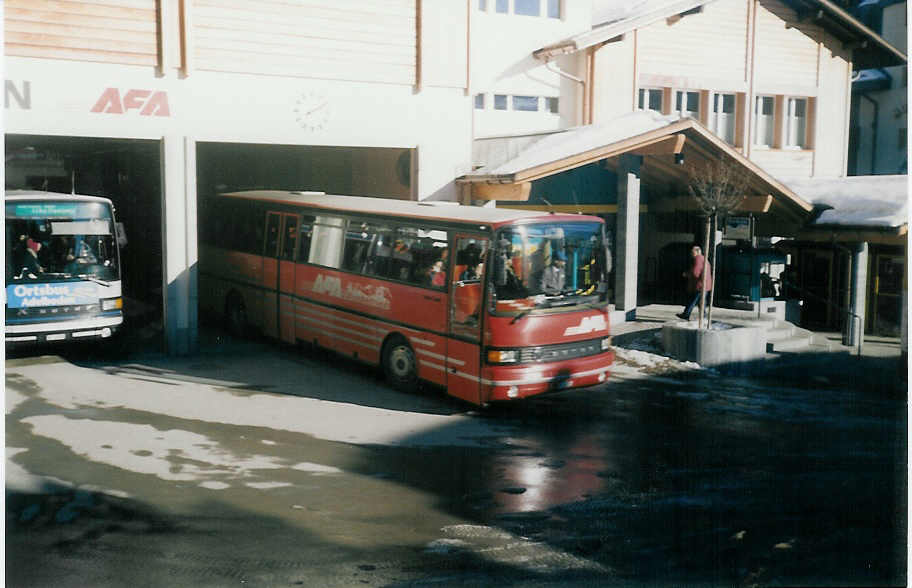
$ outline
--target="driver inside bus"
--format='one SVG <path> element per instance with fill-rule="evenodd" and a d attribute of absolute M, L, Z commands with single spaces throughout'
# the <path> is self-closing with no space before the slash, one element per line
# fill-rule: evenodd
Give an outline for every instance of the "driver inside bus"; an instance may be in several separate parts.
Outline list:
<path fill-rule="evenodd" d="M 542 273 L 541 284 L 541 290 L 546 294 L 552 295 L 558 294 L 563 290 L 565 281 L 565 274 L 564 265 L 566 261 L 566 256 L 563 251 L 557 250 L 552 254 L 551 263 Z"/>
<path fill-rule="evenodd" d="M 41 242 L 28 237 L 26 241 L 26 247 L 19 263 L 21 271 L 18 277 L 21 278 L 26 276 L 33 279 L 39 274 L 45 272 L 39 261 L 38 256 L 42 246 Z"/>

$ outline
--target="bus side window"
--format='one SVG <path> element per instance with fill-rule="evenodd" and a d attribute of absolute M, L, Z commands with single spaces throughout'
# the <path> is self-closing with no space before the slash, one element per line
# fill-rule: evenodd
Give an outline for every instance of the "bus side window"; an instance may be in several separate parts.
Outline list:
<path fill-rule="evenodd" d="M 288 261 L 293 261 L 297 244 L 298 230 L 297 222 L 300 218 L 296 215 L 287 214 L 283 216 L 284 229 L 280 255 L 280 259 Z"/>
<path fill-rule="evenodd" d="M 266 215 L 267 221 L 267 231 L 263 255 L 267 257 L 276 257 L 280 232 L 279 223 L 281 216 L 276 213 L 270 213 Z"/>
<path fill-rule="evenodd" d="M 362 266 L 365 260 L 372 236 L 373 230 L 369 223 L 354 220 L 350 220 L 348 224 L 348 228 L 345 234 L 345 239 L 341 269 L 358 273 L 362 272 Z"/>
<path fill-rule="evenodd" d="M 371 226 L 370 245 L 367 259 L 364 265 L 364 274 L 387 278 L 399 279 L 392 266 L 392 257 L 394 253 L 393 233 L 391 228 L 387 226 Z"/>
<path fill-rule="evenodd" d="M 307 257 L 309 263 L 338 269 L 340 265 L 341 254 L 344 243 L 344 232 L 345 220 L 339 217 L 327 216 L 317 216 L 314 222 L 310 251 Z"/>
<path fill-rule="evenodd" d="M 314 218 L 309 216 L 304 216 L 301 220 L 298 239 L 299 243 L 299 249 L 297 259 L 300 262 L 306 262 L 309 258 L 310 247 L 313 234 L 313 226 Z"/>

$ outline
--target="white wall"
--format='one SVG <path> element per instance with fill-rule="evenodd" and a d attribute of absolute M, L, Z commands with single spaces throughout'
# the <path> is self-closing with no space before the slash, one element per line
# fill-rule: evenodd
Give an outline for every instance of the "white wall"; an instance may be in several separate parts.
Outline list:
<path fill-rule="evenodd" d="M 155 78 L 149 68 L 22 58 L 6 58 L 6 80 L 20 91 L 28 83 L 31 99 L 24 109 L 15 98 L 7 101 L 5 128 L 7 133 L 158 139 L 166 135 L 190 137 L 194 140 L 276 144 L 419 148 L 418 194 L 422 198 L 432 195 L 458 197 L 452 179 L 468 168 L 471 156 L 471 102 L 464 89 L 428 87 L 416 93 L 411 86 L 300 79 L 194 71 L 186 80 L 174 76 Z M 123 102 L 131 89 L 147 92 L 147 96 L 137 102 L 138 108 L 127 108 L 123 113 L 91 112 L 101 96 L 111 87 Z M 154 98 L 167 104 L 168 115 L 142 114 L 142 106 Z"/>
<path fill-rule="evenodd" d="M 541 17 L 513 14 L 513 0 L 509 0 L 510 12 L 505 14 L 495 12 L 495 0 L 486 0 L 486 10 L 479 9 L 479 0 L 471 0 L 470 78 L 471 94 L 484 93 L 486 101 L 484 110 L 474 110 L 474 136 L 479 137 L 496 136 L 557 129 L 579 124 L 579 91 L 572 82 L 547 69 L 544 63 L 532 57 L 532 52 L 546 45 L 562 40 L 589 29 L 591 22 L 592 0 L 562 0 L 562 18 L 558 19 L 546 17 L 546 0 L 541 1 Z M 559 114 L 545 112 L 544 100 L 540 100 L 539 112 L 512 111 L 512 95 L 548 97 L 559 97 Z M 554 64 L 578 77 L 582 77 L 578 58 L 560 59 Z M 494 110 L 494 94 L 508 95 L 508 111 Z"/>

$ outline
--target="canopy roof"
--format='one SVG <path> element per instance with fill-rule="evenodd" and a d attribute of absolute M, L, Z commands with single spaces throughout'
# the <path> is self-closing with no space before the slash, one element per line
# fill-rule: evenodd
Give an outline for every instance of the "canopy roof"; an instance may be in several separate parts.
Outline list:
<path fill-rule="evenodd" d="M 546 134 L 529 142 L 517 153 L 501 150 L 498 160 L 488 160 L 487 165 L 456 179 L 459 183 L 476 185 L 491 184 L 522 184 L 596 162 L 616 171 L 620 163 L 619 156 L 626 154 L 644 156 L 639 176 L 655 198 L 650 205 L 651 210 L 663 211 L 695 209 L 688 190 L 693 169 L 721 162 L 732 165 L 735 171 L 746 178 L 745 195 L 752 197 L 747 209 L 754 212 L 773 212 L 798 225 L 804 224 L 810 217 L 813 207 L 787 186 L 745 157 L 694 119 L 643 111 L 635 111 L 605 122 Z"/>
<path fill-rule="evenodd" d="M 715 0 L 612 0 L 601 4 L 594 12 L 593 22 L 597 23 L 589 30 L 564 40 L 543 47 L 533 52 L 534 57 L 546 59 L 562 54 L 572 53 L 616 38 L 629 32 L 649 25 L 660 20 L 701 10 L 703 6 Z M 840 7 L 829 0 L 782 0 L 797 12 L 799 22 L 809 21 L 825 28 L 845 45 L 853 48 L 853 64 L 855 69 L 862 69 L 906 64 L 906 55 Z"/>

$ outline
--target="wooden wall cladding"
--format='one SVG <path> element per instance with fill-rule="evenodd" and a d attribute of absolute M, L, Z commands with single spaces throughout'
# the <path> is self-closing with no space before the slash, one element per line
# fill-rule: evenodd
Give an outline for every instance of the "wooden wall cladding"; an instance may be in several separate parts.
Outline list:
<path fill-rule="evenodd" d="M 158 16 L 156 0 L 4 0 L 4 14 L 5 54 L 9 56 L 30 57 L 154 66 L 158 65 Z"/>

